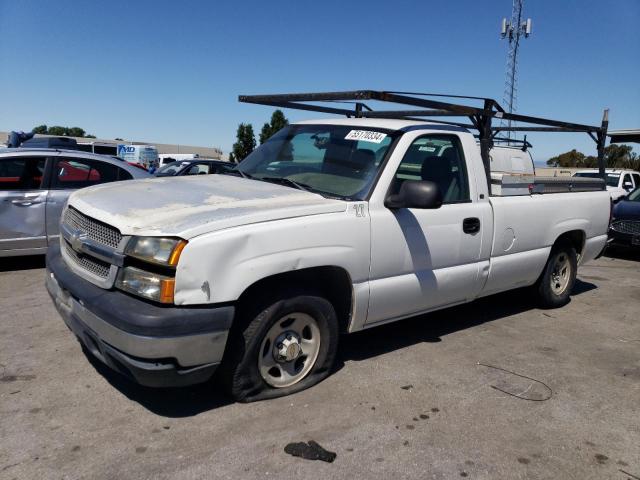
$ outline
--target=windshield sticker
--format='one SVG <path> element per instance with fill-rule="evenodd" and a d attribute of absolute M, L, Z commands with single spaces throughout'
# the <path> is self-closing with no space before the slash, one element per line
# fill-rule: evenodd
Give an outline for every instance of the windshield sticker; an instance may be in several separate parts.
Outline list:
<path fill-rule="evenodd" d="M 344 139 L 347 140 L 357 140 L 362 141 L 379 144 L 385 139 L 387 135 L 383 133 L 371 131 L 357 130 L 351 130 Z"/>
<path fill-rule="evenodd" d="M 437 149 L 436 148 L 431 146 L 420 146 L 418 150 L 420 151 L 433 152 Z"/>

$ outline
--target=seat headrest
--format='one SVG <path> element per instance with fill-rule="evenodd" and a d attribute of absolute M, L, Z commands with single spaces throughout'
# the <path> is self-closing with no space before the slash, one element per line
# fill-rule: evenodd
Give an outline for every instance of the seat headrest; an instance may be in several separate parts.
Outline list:
<path fill-rule="evenodd" d="M 368 149 L 358 149 L 353 152 L 351 159 L 351 162 L 356 169 L 366 168 L 373 164 L 375 160 L 375 155 L 373 151 Z"/>
<path fill-rule="evenodd" d="M 423 180 L 433 181 L 437 183 L 441 180 L 450 176 L 451 174 L 451 166 L 452 164 L 450 159 L 433 155 L 428 155 L 422 163 L 421 172 L 421 176 Z"/>

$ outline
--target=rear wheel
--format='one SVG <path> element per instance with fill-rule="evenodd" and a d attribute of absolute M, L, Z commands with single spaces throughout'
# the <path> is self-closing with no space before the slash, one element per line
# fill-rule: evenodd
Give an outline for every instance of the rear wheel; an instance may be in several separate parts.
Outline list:
<path fill-rule="evenodd" d="M 315 292 L 288 288 L 280 294 L 262 299 L 247 299 L 246 303 L 254 308 L 240 308 L 240 312 L 229 339 L 221 368 L 222 379 L 231 395 L 237 400 L 246 402 L 282 396 L 300 391 L 318 383 L 329 375 L 335 360 L 338 341 L 338 323 L 334 309 L 330 302 Z"/>
<path fill-rule="evenodd" d="M 555 308 L 563 306 L 569 302 L 570 294 L 574 286 L 577 273 L 577 255 L 574 247 L 567 242 L 563 242 L 554 246 L 552 250 L 544 270 L 536 285 L 537 292 L 541 305 L 545 308 Z"/>

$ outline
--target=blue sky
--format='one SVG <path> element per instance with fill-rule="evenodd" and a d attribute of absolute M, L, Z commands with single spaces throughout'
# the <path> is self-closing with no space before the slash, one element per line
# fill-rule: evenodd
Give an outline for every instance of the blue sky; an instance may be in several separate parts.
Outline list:
<path fill-rule="evenodd" d="M 214 1 L 136 1 L 0 0 L 0 90 L 3 94 L 0 110 L 0 130 L 29 129 L 38 124 L 79 126 L 102 138 L 120 137 L 155 142 L 231 147 L 239 121 L 252 122 L 257 133 L 273 109 L 237 103 L 238 94 L 369 89 L 439 92 L 493 97 L 501 102 L 504 83 L 507 43 L 499 37 L 500 18 L 510 16 L 511 0 L 387 1 Z M 640 0 L 526 0 L 525 16 L 533 18 L 533 36 L 523 41 L 520 59 L 518 112 L 598 125 L 604 107 L 611 108 L 611 128 L 640 128 Z M 542 160 L 573 147 L 594 154 L 596 145 L 584 134 L 531 134 L 534 158 Z M 309 113 L 285 111 L 290 120 L 308 119 Z"/>

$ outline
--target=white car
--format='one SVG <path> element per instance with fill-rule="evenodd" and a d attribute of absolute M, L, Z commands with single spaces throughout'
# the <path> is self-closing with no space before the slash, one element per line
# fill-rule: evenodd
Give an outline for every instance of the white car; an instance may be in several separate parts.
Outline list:
<path fill-rule="evenodd" d="M 613 201 L 617 202 L 623 197 L 627 195 L 636 188 L 640 187 L 640 173 L 632 170 L 616 169 L 606 169 L 605 173 L 607 189 Z M 600 178 L 598 170 L 580 170 L 572 175 L 575 177 L 590 178 Z"/>
<path fill-rule="evenodd" d="M 466 128 L 407 120 L 348 118 L 300 122 L 283 128 L 227 174 L 146 180 L 89 188 L 71 195 L 61 228 L 61 244 L 48 250 L 47 287 L 63 319 L 89 351 L 112 368 L 142 384 L 152 386 L 182 385 L 206 381 L 219 366 L 220 381 L 235 398 L 246 401 L 285 395 L 313 385 L 331 373 L 341 332 L 353 332 L 528 285 L 546 308 L 568 303 L 578 266 L 597 257 L 606 245 L 611 203 L 602 181 L 569 179 L 574 190 L 546 194 L 544 181 L 516 176 L 525 193 L 507 196 L 491 195 L 480 151 L 472 134 Z M 548 179 L 552 191 L 557 192 L 563 179 Z"/>

